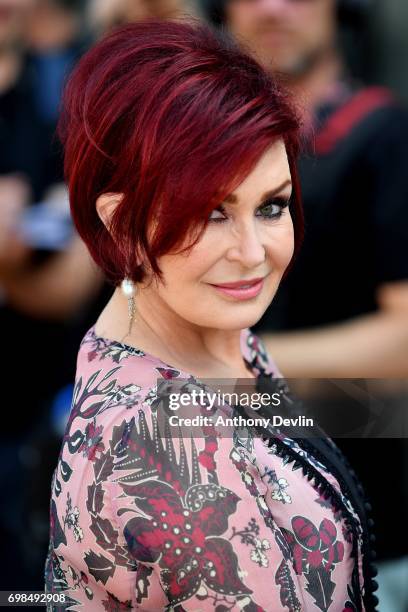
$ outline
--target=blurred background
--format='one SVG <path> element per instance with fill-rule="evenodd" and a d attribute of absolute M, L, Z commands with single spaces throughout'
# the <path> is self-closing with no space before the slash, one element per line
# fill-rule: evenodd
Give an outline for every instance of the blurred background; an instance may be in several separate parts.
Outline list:
<path fill-rule="evenodd" d="M 268 69 L 281 73 L 304 115 L 304 150 L 300 162 L 306 221 L 305 247 L 269 310 L 253 330 L 260 335 L 285 376 L 303 378 L 375 378 L 408 379 L 408 4 L 406 0 L 84 0 L 0 0 L 0 329 L 3 345 L 1 403 L 4 418 L 0 433 L 0 541 L 4 552 L 0 559 L 0 590 L 44 590 L 43 574 L 48 542 L 50 484 L 70 406 L 79 343 L 114 290 L 105 283 L 71 224 L 67 193 L 63 182 L 62 155 L 55 133 L 61 94 L 66 79 L 78 59 L 94 41 L 116 25 L 153 16 L 167 20 L 192 15 L 228 31 Z M 380 609 L 385 612 L 408 611 L 407 500 L 408 447 L 406 439 L 340 440 L 339 445 L 351 461 L 371 501 L 375 523 Z"/>

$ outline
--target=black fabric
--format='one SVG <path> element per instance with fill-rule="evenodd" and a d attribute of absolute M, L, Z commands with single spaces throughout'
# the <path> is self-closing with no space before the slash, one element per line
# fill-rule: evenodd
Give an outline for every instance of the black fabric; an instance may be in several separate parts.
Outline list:
<path fill-rule="evenodd" d="M 71 364 L 67 358 L 65 342 L 67 330 L 63 323 L 26 317 L 4 305 L 0 310 L 0 319 L 3 357 L 1 407 L 4 418 L 0 434 L 0 440 L 19 440 L 27 434 L 36 430 L 54 393 L 62 386 L 72 381 L 72 377 L 75 372 L 75 363 Z"/>

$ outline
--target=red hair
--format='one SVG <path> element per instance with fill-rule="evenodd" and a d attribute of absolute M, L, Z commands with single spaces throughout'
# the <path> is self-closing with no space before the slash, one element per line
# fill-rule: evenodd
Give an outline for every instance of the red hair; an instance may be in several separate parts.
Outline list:
<path fill-rule="evenodd" d="M 68 81 L 58 131 L 65 150 L 65 176 L 69 189 L 72 215 L 78 231 L 96 262 L 115 285 L 126 275 L 137 282 L 144 278 L 146 270 L 136 259 L 147 257 L 153 272 L 162 278 L 157 258 L 182 246 L 187 236 L 195 238 L 182 252 L 196 243 L 205 227 L 211 211 L 244 180 L 266 149 L 279 138 L 285 142 L 293 183 L 291 210 L 295 231 L 295 254 L 301 242 L 303 220 L 295 161 L 298 150 L 299 119 L 284 89 L 224 33 L 217 33 L 198 20 L 164 21 L 151 19 L 119 28 L 100 41 L 82 57 Z M 97 214 L 96 200 L 103 193 L 120 193 L 124 196 L 116 208 L 108 232 Z"/>

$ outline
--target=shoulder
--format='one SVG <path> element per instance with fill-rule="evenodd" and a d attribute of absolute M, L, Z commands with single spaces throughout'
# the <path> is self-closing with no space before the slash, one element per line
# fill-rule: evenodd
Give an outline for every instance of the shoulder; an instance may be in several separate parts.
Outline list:
<path fill-rule="evenodd" d="M 365 87 L 358 91 L 349 103 L 350 108 L 347 111 L 347 104 L 344 110 L 350 116 L 349 120 L 354 127 L 354 131 L 364 137 L 372 143 L 384 144 L 391 140 L 400 140 L 406 144 L 406 136 L 408 129 L 408 110 L 401 100 L 390 90 L 384 87 L 374 87 Z"/>
<path fill-rule="evenodd" d="M 165 364 L 140 350 L 121 343 L 98 336 L 92 326 L 83 337 L 78 351 L 74 391 L 70 416 L 70 424 L 79 417 L 77 422 L 83 426 L 92 417 L 94 426 L 101 425 L 105 430 L 105 425 L 120 422 L 124 419 L 128 420 L 133 416 L 138 417 L 140 410 L 145 411 L 155 399 L 157 391 L 157 381 L 168 374 Z M 174 376 L 181 373 L 174 372 Z"/>
<path fill-rule="evenodd" d="M 77 376 L 86 376 L 96 371 L 115 374 L 121 380 L 129 379 L 143 386 L 148 386 L 161 377 L 177 377 L 184 373 L 176 370 L 158 358 L 142 350 L 118 341 L 99 336 L 95 332 L 94 327 L 91 327 L 82 339 L 78 353 L 77 362 Z"/>
<path fill-rule="evenodd" d="M 253 332 L 250 328 L 246 328 L 241 331 L 241 346 L 243 355 L 250 363 L 254 363 L 254 365 L 258 366 L 268 374 L 270 373 L 275 377 L 282 377 L 282 376 L 275 362 L 269 354 L 264 343 L 258 335 Z"/>
<path fill-rule="evenodd" d="M 400 100 L 387 87 L 371 86 L 357 88 L 345 102 L 332 111 L 317 133 L 315 139 L 316 152 L 320 154 L 327 154 L 331 152 L 338 146 L 342 145 L 348 147 L 355 152 L 366 147 L 370 149 L 373 144 L 384 146 L 388 141 L 399 139 L 401 143 L 406 141 L 404 134 L 408 128 L 408 110 Z"/>

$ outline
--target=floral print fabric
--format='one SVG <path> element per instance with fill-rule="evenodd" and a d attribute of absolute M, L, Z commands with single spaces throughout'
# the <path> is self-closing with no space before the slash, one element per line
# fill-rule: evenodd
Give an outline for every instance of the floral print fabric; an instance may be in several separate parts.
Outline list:
<path fill-rule="evenodd" d="M 299 462 L 291 463 L 261 438 L 233 429 L 228 436 L 219 434 L 215 426 L 204 427 L 202 437 L 159 435 L 158 416 L 164 417 L 156 379 L 182 379 L 199 388 L 202 382 L 189 374 L 175 369 L 141 350 L 97 336 L 93 327 L 84 337 L 79 350 L 73 402 L 51 488 L 49 549 L 45 565 L 46 593 L 65 593 L 65 603 L 50 604 L 48 609 L 96 611 L 144 610 L 278 612 L 314 611 L 351 612 L 355 609 L 352 594 L 352 535 L 340 514 L 305 475 L 301 464 L 308 461 L 339 491 L 339 484 L 323 465 L 300 448 L 294 440 L 282 439 L 285 444 L 298 454 Z M 247 329 L 241 331 L 241 353 L 256 375 L 264 371 L 273 378 L 280 375 L 257 336 Z M 360 566 L 358 580 L 363 584 Z"/>

